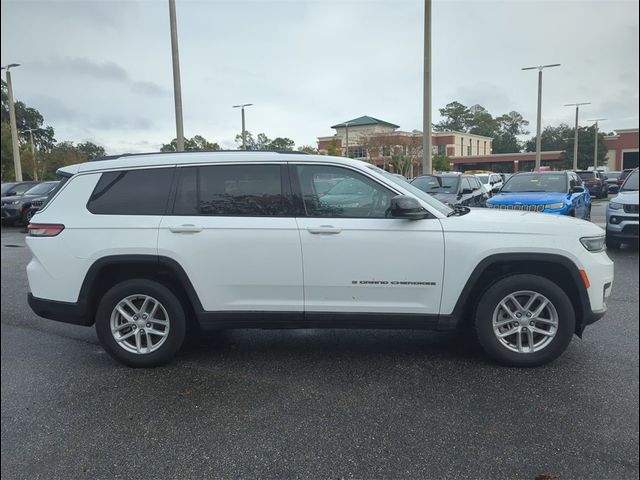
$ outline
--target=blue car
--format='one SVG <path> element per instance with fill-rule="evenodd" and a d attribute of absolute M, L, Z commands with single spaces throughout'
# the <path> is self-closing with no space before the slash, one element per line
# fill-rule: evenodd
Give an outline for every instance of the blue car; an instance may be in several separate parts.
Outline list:
<path fill-rule="evenodd" d="M 591 216 L 591 197 L 588 190 L 584 187 L 581 179 L 576 173 L 569 171 L 561 172 L 542 172 L 520 173 L 516 174 L 509 179 L 499 191 L 494 192 L 494 196 L 487 201 L 487 207 L 501 209 L 540 212 L 571 216 L 588 220 Z"/>

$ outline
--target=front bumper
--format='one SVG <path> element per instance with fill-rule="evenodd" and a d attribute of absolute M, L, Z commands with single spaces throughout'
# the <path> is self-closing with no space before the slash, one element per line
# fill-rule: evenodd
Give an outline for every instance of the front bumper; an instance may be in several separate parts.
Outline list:
<path fill-rule="evenodd" d="M 8 206 L 3 206 L 1 209 L 1 221 L 15 221 L 21 219 L 22 212 L 21 209 L 16 208 Z"/>
<path fill-rule="evenodd" d="M 639 236 L 639 215 L 636 213 L 628 213 L 621 209 L 613 210 L 609 208 L 607 211 L 606 220 L 607 218 L 606 230 L 607 234 L 610 238 L 614 238 L 624 240 L 638 240 Z"/>

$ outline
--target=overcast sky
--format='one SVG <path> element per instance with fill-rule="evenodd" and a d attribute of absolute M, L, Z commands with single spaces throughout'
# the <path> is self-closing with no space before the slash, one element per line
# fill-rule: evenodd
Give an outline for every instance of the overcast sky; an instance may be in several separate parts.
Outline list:
<path fill-rule="evenodd" d="M 227 148 L 237 148 L 233 138 L 240 130 L 240 112 L 230 106 L 243 102 L 256 104 L 247 111 L 247 130 L 292 138 L 298 145 L 316 145 L 316 137 L 333 134 L 330 125 L 366 114 L 400 125 L 403 130 L 422 129 L 423 0 L 209 1 L 176 0 L 186 136 L 201 135 Z M 604 117 L 603 130 L 639 127 L 638 1 L 634 0 L 566 1 L 475 1 L 433 0 L 433 94 L 434 120 L 438 120 L 437 109 L 454 100 L 470 105 L 479 103 L 495 115 L 517 109 L 535 127 L 537 74 L 519 69 L 524 66 L 561 62 L 562 66 L 544 72 L 543 125 L 573 122 L 574 111 L 562 104 L 589 100 L 593 104 L 582 109 L 581 120 Z M 129 1 L 1 0 L 1 64 L 22 63 L 13 73 L 15 97 L 40 111 L 55 129 L 57 140 L 93 141 L 106 147 L 108 153 L 151 151 L 175 137 L 168 7 L 167 0 Z"/>

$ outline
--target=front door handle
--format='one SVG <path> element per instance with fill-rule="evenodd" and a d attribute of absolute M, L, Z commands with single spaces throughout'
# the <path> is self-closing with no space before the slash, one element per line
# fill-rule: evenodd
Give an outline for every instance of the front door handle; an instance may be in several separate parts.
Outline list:
<path fill-rule="evenodd" d="M 318 227 L 307 227 L 307 231 L 312 234 L 338 234 L 342 231 L 342 227 L 336 227 L 329 225 L 322 225 Z"/>
<path fill-rule="evenodd" d="M 169 229 L 172 233 L 198 233 L 202 231 L 204 227 L 191 224 L 181 224 L 183 225 L 175 226 L 170 226 Z"/>

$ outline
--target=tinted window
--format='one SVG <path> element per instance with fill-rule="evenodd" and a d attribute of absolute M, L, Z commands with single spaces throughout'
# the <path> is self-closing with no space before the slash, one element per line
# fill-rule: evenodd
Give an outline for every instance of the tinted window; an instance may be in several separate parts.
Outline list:
<path fill-rule="evenodd" d="M 503 192 L 567 192 L 567 178 L 564 173 L 556 174 L 532 173 L 513 175 L 501 190 Z"/>
<path fill-rule="evenodd" d="M 579 176 L 582 180 L 587 180 L 596 178 L 596 174 L 594 172 L 590 171 L 585 171 L 583 172 L 577 172 Z"/>
<path fill-rule="evenodd" d="M 396 194 L 374 181 L 363 175 L 348 169 L 337 167 L 321 165 L 306 165 L 296 167 L 302 191 L 307 216 L 320 217 L 365 218 L 385 218 L 390 205 L 390 201 Z M 334 187 L 325 191 L 323 187 L 328 182 L 336 183 Z"/>
<path fill-rule="evenodd" d="M 473 191 L 474 188 L 472 184 L 470 179 L 468 177 L 464 177 L 462 181 L 461 190 L 464 190 Z"/>
<path fill-rule="evenodd" d="M 458 190 L 459 176 L 422 176 L 415 179 L 410 183 L 426 193 L 441 193 L 443 192 L 448 193 L 455 192 Z"/>
<path fill-rule="evenodd" d="M 46 182 L 33 186 L 25 192 L 25 195 L 45 195 L 52 191 L 56 186 L 59 182 Z"/>
<path fill-rule="evenodd" d="M 94 190 L 87 205 L 87 209 L 95 214 L 132 215 L 164 215 L 175 168 L 162 168 L 160 169 L 145 169 L 103 173 Z"/>
<path fill-rule="evenodd" d="M 3 196 L 12 189 L 12 187 L 16 185 L 16 183 L 4 183 L 3 185 L 2 183 L 0 194 Z"/>
<path fill-rule="evenodd" d="M 288 214 L 282 189 L 281 170 L 280 165 L 215 165 L 211 166 L 181 168 L 173 213 L 177 215 L 245 216 L 280 216 Z"/>
<path fill-rule="evenodd" d="M 639 191 L 639 171 L 635 169 L 626 179 L 620 191 Z"/>

